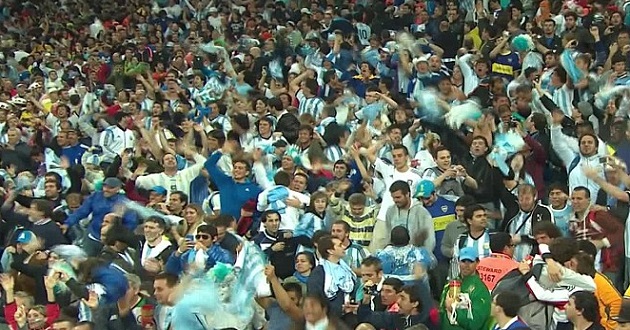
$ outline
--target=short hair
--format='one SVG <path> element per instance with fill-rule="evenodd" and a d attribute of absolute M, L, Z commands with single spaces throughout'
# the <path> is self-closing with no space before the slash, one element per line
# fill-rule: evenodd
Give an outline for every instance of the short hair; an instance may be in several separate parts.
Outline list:
<path fill-rule="evenodd" d="M 583 186 L 578 186 L 573 189 L 573 192 L 577 192 L 582 191 L 586 194 L 586 197 L 590 199 L 591 195 L 591 193 L 589 189 L 587 187 Z"/>
<path fill-rule="evenodd" d="M 284 171 L 278 171 L 274 176 L 274 184 L 282 186 L 287 187 L 290 185 L 291 181 L 291 175 L 288 173 Z"/>
<path fill-rule="evenodd" d="M 145 224 L 147 222 L 151 222 L 156 224 L 160 229 L 166 229 L 167 225 L 164 219 L 158 216 L 150 216 L 145 220 Z"/>
<path fill-rule="evenodd" d="M 578 240 L 578 248 L 580 252 L 583 252 L 588 254 L 594 258 L 596 257 L 598 251 L 597 248 L 591 241 L 587 240 Z"/>
<path fill-rule="evenodd" d="M 533 226 L 532 232 L 535 236 L 536 235 L 546 234 L 549 238 L 554 239 L 559 237 L 563 237 L 559 229 L 555 224 L 550 221 L 540 221 Z"/>
<path fill-rule="evenodd" d="M 409 244 L 410 240 L 410 236 L 409 232 L 406 227 L 400 226 L 395 226 L 391 231 L 391 233 L 390 240 L 393 246 L 406 246 Z"/>
<path fill-rule="evenodd" d="M 345 221 L 343 220 L 337 220 L 331 225 L 341 225 L 346 233 L 350 233 L 351 229 L 350 225 Z"/>
<path fill-rule="evenodd" d="M 265 223 L 267 222 L 267 218 L 268 216 L 273 214 L 278 215 L 279 220 L 281 217 L 280 213 L 278 211 L 274 210 L 267 210 L 263 212 L 260 217 L 261 221 L 261 222 Z"/>
<path fill-rule="evenodd" d="M 495 297 L 495 304 L 503 309 L 503 311 L 506 316 L 511 318 L 516 316 L 519 310 L 521 305 L 520 300 L 517 294 L 513 292 L 509 291 L 505 291 L 498 293 Z"/>
<path fill-rule="evenodd" d="M 518 193 L 519 197 L 521 194 L 526 194 L 528 193 L 535 197 L 537 196 L 537 190 L 535 186 L 534 185 L 525 183 L 526 184 L 522 184 L 518 185 Z"/>
<path fill-rule="evenodd" d="M 212 221 L 214 226 L 218 228 L 221 227 L 230 227 L 235 220 L 233 216 L 228 214 L 220 214 Z"/>
<path fill-rule="evenodd" d="M 367 201 L 365 194 L 361 193 L 353 193 L 348 199 L 348 203 L 351 205 L 365 205 Z"/>
<path fill-rule="evenodd" d="M 486 211 L 486 210 L 482 205 L 478 204 L 474 204 L 467 207 L 466 208 L 464 212 L 464 220 L 467 220 L 472 219 L 473 216 L 475 212 L 480 211 Z"/>
<path fill-rule="evenodd" d="M 474 197 L 470 195 L 466 195 L 462 196 L 456 201 L 455 206 L 462 206 L 467 207 L 476 204 L 476 201 Z"/>
<path fill-rule="evenodd" d="M 403 150 L 404 155 L 408 156 L 409 154 L 407 147 L 401 144 L 394 144 L 392 147 L 392 151 L 395 150 Z"/>
<path fill-rule="evenodd" d="M 377 272 L 383 271 L 382 270 L 382 263 L 380 259 L 374 256 L 371 256 L 364 258 L 361 263 L 362 266 L 370 267 L 374 267 Z"/>
<path fill-rule="evenodd" d="M 139 289 L 141 285 L 142 282 L 139 276 L 131 273 L 127 273 L 126 275 L 125 273 L 125 278 L 126 278 L 130 286 L 134 288 L 135 289 Z"/>
<path fill-rule="evenodd" d="M 204 233 L 209 235 L 213 238 L 214 238 L 218 236 L 218 232 L 216 227 L 212 225 L 208 224 L 202 224 L 197 227 L 197 233 Z"/>
<path fill-rule="evenodd" d="M 594 293 L 586 291 L 578 291 L 571 294 L 570 298 L 573 298 L 574 300 L 576 310 L 581 312 L 584 319 L 590 322 L 599 322 L 600 318 L 599 313 L 599 306 L 598 301 Z"/>
<path fill-rule="evenodd" d="M 171 288 L 177 285 L 179 280 L 178 276 L 174 274 L 163 272 L 158 274 L 154 277 L 154 281 L 161 280 L 165 280 L 168 287 Z"/>
<path fill-rule="evenodd" d="M 37 210 L 43 213 L 44 218 L 51 218 L 53 212 L 54 206 L 54 205 L 51 201 L 44 199 L 33 199 L 31 203 L 33 206 L 34 204 L 37 209 Z"/>
<path fill-rule="evenodd" d="M 330 236 L 330 232 L 329 232 L 325 230 L 318 230 L 316 231 L 315 231 L 311 240 L 312 243 L 314 244 L 318 244 L 319 240 L 324 237 L 329 236 Z"/>
<path fill-rule="evenodd" d="M 404 286 L 404 282 L 401 280 L 397 278 L 391 277 L 387 278 L 383 281 L 383 286 L 386 285 L 390 286 L 398 293 L 401 291 Z"/>
<path fill-rule="evenodd" d="M 487 139 L 483 136 L 479 135 L 477 135 L 473 137 L 472 141 L 478 140 L 483 141 L 487 149 L 488 147 L 489 149 L 489 144 Z"/>
<path fill-rule="evenodd" d="M 181 201 L 183 201 L 183 202 L 185 206 L 188 202 L 188 195 L 185 193 L 181 191 L 173 191 L 172 193 L 171 191 L 171 196 L 174 195 L 178 195 Z"/>
<path fill-rule="evenodd" d="M 389 190 L 390 193 L 394 193 L 400 191 L 404 194 L 410 194 L 411 192 L 409 184 L 406 182 L 401 180 L 397 180 L 392 183 Z"/>
<path fill-rule="evenodd" d="M 419 304 L 415 307 L 418 312 L 422 309 L 422 298 L 420 294 L 420 289 L 415 285 L 406 285 L 402 287 L 400 291 L 405 293 L 409 295 L 409 299 L 411 303 L 417 303 Z"/>
<path fill-rule="evenodd" d="M 302 295 L 302 287 L 300 283 L 292 282 L 288 282 L 290 283 L 285 283 L 282 285 L 286 292 L 294 292 L 298 298 L 299 299 L 301 299 Z"/>
<path fill-rule="evenodd" d="M 330 255 L 328 251 L 334 248 L 333 236 L 323 236 L 318 240 L 318 244 L 317 249 L 319 253 L 323 259 L 327 259 Z"/>
<path fill-rule="evenodd" d="M 597 271 L 594 264 L 594 257 L 585 252 L 579 251 L 574 257 L 577 262 L 576 273 L 587 275 L 594 278 Z"/>
<path fill-rule="evenodd" d="M 577 241 L 573 238 L 560 237 L 555 239 L 551 242 L 549 246 L 549 250 L 553 259 L 561 264 L 563 264 L 568 261 L 579 252 Z"/>
<path fill-rule="evenodd" d="M 559 190 L 563 192 L 568 195 L 569 194 L 568 187 L 565 183 L 557 182 L 551 183 L 548 189 L 549 193 L 554 190 Z"/>
<path fill-rule="evenodd" d="M 511 242 L 512 239 L 510 234 L 505 232 L 495 232 L 490 235 L 490 250 L 494 253 L 502 253 L 505 248 L 506 247 L 510 245 L 512 241 Z"/>

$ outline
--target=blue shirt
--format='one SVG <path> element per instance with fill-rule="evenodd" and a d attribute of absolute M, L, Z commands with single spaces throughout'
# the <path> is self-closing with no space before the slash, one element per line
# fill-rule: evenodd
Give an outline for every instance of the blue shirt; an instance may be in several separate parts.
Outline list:
<path fill-rule="evenodd" d="M 430 206 L 424 206 L 430 214 L 434 222 L 435 236 L 436 241 L 435 248 L 433 252 L 438 261 L 446 261 L 450 259 L 444 256 L 441 251 L 441 241 L 443 238 L 446 227 L 449 223 L 456 220 L 455 203 L 444 198 L 445 197 L 438 196 L 436 202 Z"/>
<path fill-rule="evenodd" d="M 232 215 L 236 219 L 240 219 L 241 210 L 242 206 L 249 200 L 256 200 L 262 190 L 257 184 L 247 180 L 244 182 L 235 182 L 233 178 L 225 174 L 222 170 L 218 168 L 217 164 L 222 154 L 220 151 L 215 151 L 206 161 L 204 166 L 220 192 L 221 213 Z"/>
<path fill-rule="evenodd" d="M 92 213 L 92 219 L 88 227 L 88 233 L 97 239 L 100 239 L 101 231 L 101 226 L 104 216 L 113 211 L 115 205 L 124 204 L 129 201 L 124 195 L 118 194 L 109 197 L 105 197 L 103 191 L 96 191 L 85 200 L 79 209 L 78 209 L 68 217 L 65 223 L 68 227 L 72 227 L 81 220 L 86 218 Z M 124 213 L 122 220 L 122 224 L 129 229 L 133 231 L 136 227 L 138 222 L 136 213 L 132 211 Z"/>

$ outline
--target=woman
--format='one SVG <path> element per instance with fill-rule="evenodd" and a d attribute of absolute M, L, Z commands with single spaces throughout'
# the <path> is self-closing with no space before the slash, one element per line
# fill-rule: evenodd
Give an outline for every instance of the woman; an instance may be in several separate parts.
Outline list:
<path fill-rule="evenodd" d="M 356 276 L 350 267 L 343 259 L 345 255 L 345 251 L 341 240 L 328 236 L 324 236 L 318 242 L 317 249 L 322 258 L 319 264 L 310 274 L 307 284 L 307 291 L 309 294 L 318 294 L 328 299 L 326 310 L 337 316 L 342 316 L 342 306 L 345 302 L 346 296 L 351 296 L 355 288 L 356 280 Z"/>
<path fill-rule="evenodd" d="M 309 252 L 301 252 L 296 255 L 295 262 L 295 267 L 296 271 L 293 275 L 285 279 L 283 283 L 297 283 L 301 285 L 303 293 L 306 293 L 306 286 L 310 275 L 312 271 L 316 264 L 314 255 Z"/>
<path fill-rule="evenodd" d="M 188 204 L 184 210 L 184 220 L 180 222 L 180 225 L 176 227 L 173 227 L 172 232 L 174 238 L 176 242 L 180 243 L 185 238 L 191 240 L 197 233 L 198 227 L 205 224 L 204 219 L 205 214 L 204 213 L 202 207 L 196 204 Z"/>

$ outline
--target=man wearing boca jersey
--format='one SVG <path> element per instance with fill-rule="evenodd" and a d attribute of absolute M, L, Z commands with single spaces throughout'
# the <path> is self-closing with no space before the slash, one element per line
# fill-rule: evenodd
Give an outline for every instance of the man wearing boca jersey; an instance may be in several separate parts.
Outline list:
<path fill-rule="evenodd" d="M 414 196 L 420 200 L 431 216 L 434 222 L 435 236 L 436 243 L 433 252 L 436 257 L 438 264 L 433 271 L 432 282 L 432 292 L 438 293 L 445 283 L 444 280 L 448 272 L 450 258 L 442 254 L 441 249 L 441 242 L 443 238 L 445 230 L 448 224 L 456 220 L 455 203 L 441 196 L 438 196 L 435 191 L 435 186 L 433 182 L 429 180 L 421 180 L 417 186 L 416 191 Z"/>

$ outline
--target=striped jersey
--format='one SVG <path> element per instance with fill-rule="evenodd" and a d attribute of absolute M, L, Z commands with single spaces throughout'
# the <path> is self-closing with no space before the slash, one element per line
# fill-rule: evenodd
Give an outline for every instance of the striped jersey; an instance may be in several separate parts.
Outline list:
<path fill-rule="evenodd" d="M 317 122 L 319 120 L 324 107 L 324 102 L 321 98 L 317 97 L 312 97 L 308 98 L 302 94 L 297 94 L 298 100 L 299 102 L 298 111 L 300 115 L 307 113 L 312 115 Z"/>

